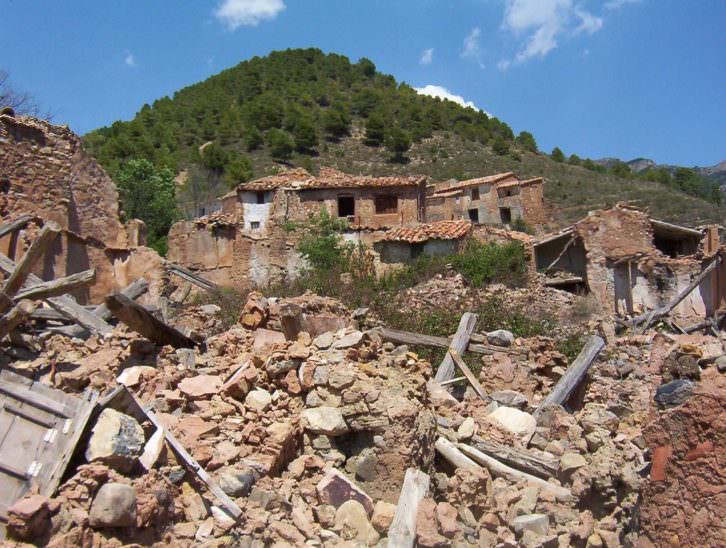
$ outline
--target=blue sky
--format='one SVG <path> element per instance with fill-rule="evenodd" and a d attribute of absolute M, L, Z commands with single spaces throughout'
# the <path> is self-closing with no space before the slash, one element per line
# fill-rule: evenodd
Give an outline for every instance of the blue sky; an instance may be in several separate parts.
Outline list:
<path fill-rule="evenodd" d="M 450 93 L 506 121 L 515 131 L 531 130 L 543 151 L 559 146 L 566 152 L 594 158 L 613 156 L 628 159 L 643 155 L 665 164 L 710 165 L 726 159 L 726 0 L 136 0 L 112 1 L 4 0 L 0 42 L 0 68 L 7 71 L 16 86 L 30 92 L 55 113 L 55 120 L 83 133 L 119 119 L 130 119 L 142 105 L 251 57 L 290 47 L 315 47 L 349 56 L 353 61 L 368 56 L 379 69 L 418 88 Z"/>

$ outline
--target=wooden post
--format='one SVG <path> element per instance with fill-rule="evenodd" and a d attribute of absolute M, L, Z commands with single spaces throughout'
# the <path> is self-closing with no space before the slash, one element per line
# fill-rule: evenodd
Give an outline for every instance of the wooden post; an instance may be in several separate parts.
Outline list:
<path fill-rule="evenodd" d="M 60 231 L 60 226 L 56 223 L 49 221 L 43 227 L 37 237 L 17 264 L 3 286 L 0 301 L 0 312 L 4 312 L 12 306 L 12 299 L 25 282 L 29 275 L 32 268 L 48 247 L 56 237 Z"/>
<path fill-rule="evenodd" d="M 0 227 L 0 239 L 4 236 L 22 228 L 30 222 L 34 218 L 30 215 L 22 215 L 11 222 Z"/>
<path fill-rule="evenodd" d="M 582 380 L 598 355 L 605 346 L 604 340 L 598 336 L 594 335 L 590 337 L 582 350 L 550 392 L 539 405 L 533 414 L 537 419 L 545 409 L 552 405 L 562 405 Z"/>
<path fill-rule="evenodd" d="M 474 330 L 477 319 L 477 315 L 466 311 L 462 316 L 457 331 L 452 340 L 449 348 L 460 354 L 464 353 L 468 346 L 470 336 Z M 435 380 L 439 382 L 445 381 L 454 377 L 455 368 L 453 359 L 448 351 L 436 373 Z"/>
<path fill-rule="evenodd" d="M 476 378 L 462 358 L 459 353 L 452 349 L 449 349 L 449 353 L 456 364 L 462 372 L 478 396 L 487 403 L 490 399 Z"/>
<path fill-rule="evenodd" d="M 457 468 L 472 469 L 479 470 L 481 466 L 462 453 L 456 446 L 447 439 L 440 436 L 435 443 L 435 449 L 448 461 Z"/>
<path fill-rule="evenodd" d="M 414 468 L 410 468 L 406 471 L 401 492 L 398 501 L 395 514 L 388 532 L 388 546 L 400 548 L 413 548 L 416 536 L 416 520 L 419 504 L 428 493 L 430 482 L 429 476 L 420 470 Z"/>
<path fill-rule="evenodd" d="M 6 314 L 0 317 L 0 340 L 7 335 L 30 316 L 37 306 L 31 300 L 21 300 Z"/>
<path fill-rule="evenodd" d="M 62 295 L 74 289 L 87 285 L 95 280 L 95 270 L 92 269 L 54 280 L 33 285 L 20 290 L 13 299 L 16 301 L 22 299 L 45 299 L 49 297 L 54 297 Z"/>
<path fill-rule="evenodd" d="M 164 323 L 153 316 L 142 306 L 121 294 L 116 294 L 106 298 L 106 305 L 117 318 L 133 330 L 159 345 L 170 345 L 176 348 L 196 348 L 197 343 L 176 329 Z"/>
<path fill-rule="evenodd" d="M 502 476 L 514 482 L 525 480 L 550 493 L 556 497 L 559 501 L 569 501 L 573 499 L 572 494 L 569 489 L 550 483 L 540 478 L 521 472 L 503 464 L 495 459 L 469 446 L 460 443 L 456 446 L 463 453 L 477 462 L 485 466 L 494 476 Z"/>

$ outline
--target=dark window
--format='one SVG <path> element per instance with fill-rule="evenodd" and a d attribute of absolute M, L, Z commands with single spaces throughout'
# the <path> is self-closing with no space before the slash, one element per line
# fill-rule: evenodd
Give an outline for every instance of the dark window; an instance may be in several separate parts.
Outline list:
<path fill-rule="evenodd" d="M 201 207 L 200 209 L 199 207 L 199 216 L 204 216 L 206 212 L 205 208 Z"/>
<path fill-rule="evenodd" d="M 3 193 L 8 193 L 11 187 L 11 184 L 9 180 L 4 178 L 0 181 L 0 192 Z"/>
<path fill-rule="evenodd" d="M 256 195 L 256 203 L 259 204 L 264 204 L 265 202 L 265 192 L 257 192 Z"/>
<path fill-rule="evenodd" d="M 258 221 L 251 221 L 250 224 L 250 228 L 253 230 L 259 229 L 260 227 L 260 222 Z"/>
<path fill-rule="evenodd" d="M 474 223 L 478 223 L 479 221 L 479 212 L 477 208 L 473 208 L 468 210 L 468 215 L 470 220 Z"/>
<path fill-rule="evenodd" d="M 351 196 L 339 196 L 338 199 L 338 217 L 347 217 L 355 215 L 355 199 Z"/>
<path fill-rule="evenodd" d="M 375 210 L 376 214 L 385 214 L 396 213 L 398 209 L 398 197 L 390 195 L 377 195 L 375 198 Z"/>
<path fill-rule="evenodd" d="M 478 188 L 473 188 L 471 194 L 471 199 L 474 200 L 479 200 L 480 198 L 480 193 Z"/>
<path fill-rule="evenodd" d="M 500 213 L 501 221 L 504 224 L 508 224 L 510 223 L 512 219 L 511 212 L 510 208 L 501 208 L 499 209 Z"/>

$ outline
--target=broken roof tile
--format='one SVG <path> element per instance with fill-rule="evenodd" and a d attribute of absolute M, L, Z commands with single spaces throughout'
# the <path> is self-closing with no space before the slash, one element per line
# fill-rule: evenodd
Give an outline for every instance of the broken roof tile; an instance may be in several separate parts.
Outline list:
<path fill-rule="evenodd" d="M 417 186 L 425 182 L 426 176 L 395 176 L 375 177 L 360 175 L 352 175 L 341 172 L 332 168 L 322 167 L 318 176 L 314 176 L 302 168 L 296 168 L 239 185 L 237 189 L 241 191 L 261 191 L 281 189 L 302 190 L 339 188 Z"/>
<path fill-rule="evenodd" d="M 464 238 L 470 231 L 473 224 L 467 220 L 456 220 L 454 221 L 441 221 L 430 223 L 420 224 L 413 227 L 405 228 L 397 228 L 389 231 L 384 238 L 385 241 L 398 241 L 410 243 L 419 243 L 434 239 L 447 240 Z"/>

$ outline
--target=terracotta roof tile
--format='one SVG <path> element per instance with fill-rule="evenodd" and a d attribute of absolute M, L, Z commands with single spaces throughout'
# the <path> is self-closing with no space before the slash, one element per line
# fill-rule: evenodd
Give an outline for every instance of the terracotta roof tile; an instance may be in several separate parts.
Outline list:
<path fill-rule="evenodd" d="M 457 189 L 461 189 L 479 185 L 496 183 L 511 178 L 516 178 L 513 172 L 506 172 L 497 174 L 466 180 L 437 190 L 436 193 L 447 192 Z"/>
<path fill-rule="evenodd" d="M 535 177 L 529 179 L 523 180 L 519 183 L 522 185 L 542 184 L 544 181 L 543 177 Z"/>
<path fill-rule="evenodd" d="M 417 186 L 427 179 L 423 176 L 398 176 L 376 177 L 346 174 L 331 168 L 322 167 L 317 177 L 300 168 L 290 170 L 239 185 L 237 190 L 244 191 L 253 191 L 274 190 L 281 188 L 295 190 L 302 190 L 336 188 L 380 187 Z"/>
<path fill-rule="evenodd" d="M 469 220 L 456 220 L 454 221 L 440 221 L 431 223 L 421 224 L 408 228 L 398 228 L 390 230 L 383 239 L 387 241 L 399 241 L 411 243 L 419 243 L 434 239 L 446 240 L 459 239 L 465 236 L 471 231 L 472 224 Z"/>

